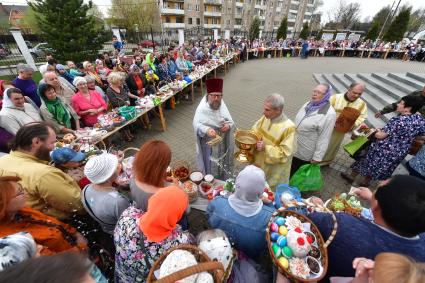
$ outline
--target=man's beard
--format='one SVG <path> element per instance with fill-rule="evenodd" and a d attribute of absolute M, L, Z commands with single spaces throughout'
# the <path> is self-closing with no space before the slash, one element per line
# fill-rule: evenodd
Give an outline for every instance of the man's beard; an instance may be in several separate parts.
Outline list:
<path fill-rule="evenodd" d="M 41 160 L 48 161 L 50 161 L 50 151 L 47 147 L 41 146 L 35 153 L 35 157 Z"/>
<path fill-rule="evenodd" d="M 216 101 L 212 102 L 209 102 L 210 109 L 211 107 L 213 110 L 217 110 L 219 109 L 221 105 L 221 101 Z"/>

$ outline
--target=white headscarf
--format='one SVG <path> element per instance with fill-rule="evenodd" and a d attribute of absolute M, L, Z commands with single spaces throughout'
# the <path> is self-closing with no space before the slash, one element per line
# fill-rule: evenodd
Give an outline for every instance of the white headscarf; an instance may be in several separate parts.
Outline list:
<path fill-rule="evenodd" d="M 11 100 L 7 94 L 8 89 L 9 89 L 11 88 L 6 88 L 3 93 L 3 106 L 1 107 L 8 108 L 14 107 L 14 106 Z"/>
<path fill-rule="evenodd" d="M 76 88 L 78 84 L 82 82 L 87 83 L 87 80 L 83 77 L 78 77 L 78 76 L 74 78 L 73 83 L 73 84 Z"/>
<path fill-rule="evenodd" d="M 43 75 L 47 72 L 47 64 L 45 65 L 41 65 L 39 68 L 40 73 Z"/>
<path fill-rule="evenodd" d="M 246 217 L 250 217 L 256 215 L 261 211 L 263 204 L 262 200 L 260 198 L 264 190 L 266 183 L 266 179 L 265 174 L 263 170 L 253 165 L 247 165 L 238 175 L 235 182 L 235 193 L 229 197 L 228 201 L 230 206 L 239 214 Z"/>

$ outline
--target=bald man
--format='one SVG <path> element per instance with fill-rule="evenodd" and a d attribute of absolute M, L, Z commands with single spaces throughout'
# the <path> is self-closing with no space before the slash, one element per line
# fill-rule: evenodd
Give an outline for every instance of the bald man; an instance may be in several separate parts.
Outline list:
<path fill-rule="evenodd" d="M 337 117 L 334 128 L 327 151 L 321 164 L 326 165 L 332 163 L 336 156 L 346 133 L 350 132 L 355 128 L 361 125 L 365 120 L 367 116 L 367 104 L 360 98 L 365 89 L 365 84 L 358 82 L 353 82 L 345 93 L 335 94 L 330 98 L 331 105 L 335 110 Z"/>

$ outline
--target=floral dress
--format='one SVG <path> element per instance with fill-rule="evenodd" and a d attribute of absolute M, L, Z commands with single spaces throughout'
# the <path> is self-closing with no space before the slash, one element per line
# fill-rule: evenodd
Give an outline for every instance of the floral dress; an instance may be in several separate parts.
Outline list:
<path fill-rule="evenodd" d="M 161 242 L 157 243 L 148 241 L 139 228 L 139 219 L 145 213 L 133 206 L 129 206 L 122 214 L 116 226 L 114 234 L 114 240 L 116 249 L 115 262 L 115 282 L 146 282 L 147 277 L 151 267 L 161 254 L 173 247 L 182 244 L 191 244 L 195 242 L 194 238 L 189 232 L 183 231 L 179 225 L 174 229 L 170 236 Z"/>
<path fill-rule="evenodd" d="M 411 146 L 413 139 L 417 136 L 425 133 L 425 119 L 419 114 L 412 114 L 410 115 L 400 115 L 392 118 L 382 130 L 389 135 L 385 139 L 379 140 L 372 143 L 368 152 L 365 158 L 359 161 L 357 161 L 350 167 L 355 171 L 360 173 L 360 175 L 365 176 L 372 177 L 373 180 L 384 180 L 390 178 L 396 168 L 407 155 Z"/>

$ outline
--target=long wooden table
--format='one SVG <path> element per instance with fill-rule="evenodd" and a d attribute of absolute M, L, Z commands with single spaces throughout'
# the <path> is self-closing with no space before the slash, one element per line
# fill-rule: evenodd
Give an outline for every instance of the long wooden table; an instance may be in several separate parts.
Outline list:
<path fill-rule="evenodd" d="M 194 93 L 194 87 L 195 83 L 200 82 L 200 96 L 203 96 L 203 84 L 202 79 L 212 73 L 215 78 L 217 75 L 217 69 L 223 66 L 225 74 L 227 69 L 227 65 L 229 61 L 233 60 L 233 64 L 235 61 L 235 56 L 238 56 L 238 54 L 232 54 L 222 59 L 223 63 L 220 62 L 216 65 L 208 69 L 208 71 L 203 74 L 180 90 L 174 91 L 172 95 L 166 95 L 161 98 L 161 103 L 155 106 L 147 108 L 143 108 L 137 111 L 137 115 L 133 118 L 127 121 L 122 125 L 114 128 L 113 130 L 109 131 L 104 135 L 92 143 L 97 144 L 103 142 L 110 137 L 122 129 L 132 124 L 150 111 L 156 108 L 158 109 L 158 115 L 160 119 L 162 130 L 166 132 L 167 126 L 165 117 L 163 111 L 163 104 L 170 99 L 176 95 L 180 93 L 185 89 L 190 88 L 191 102 L 193 104 L 195 100 Z"/>

